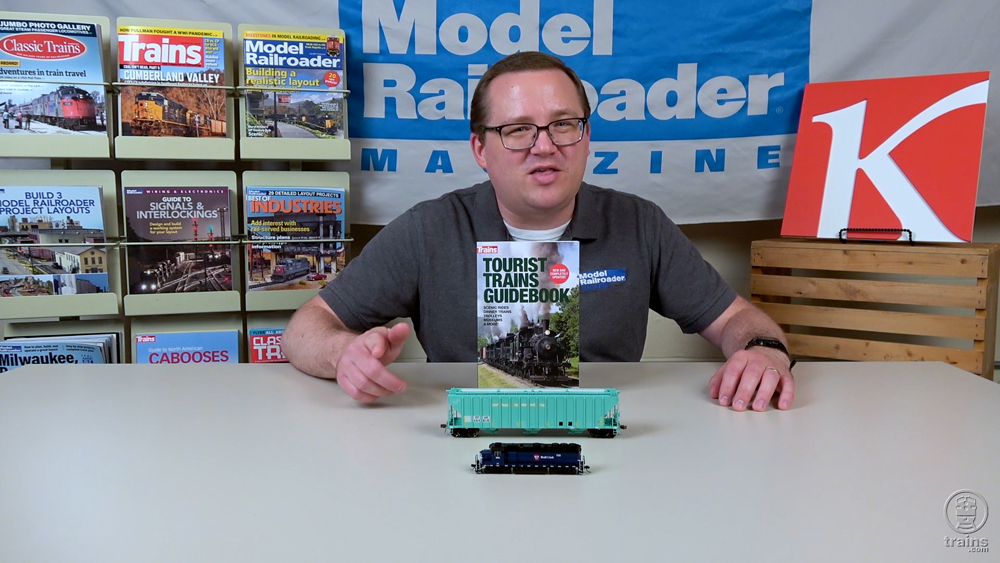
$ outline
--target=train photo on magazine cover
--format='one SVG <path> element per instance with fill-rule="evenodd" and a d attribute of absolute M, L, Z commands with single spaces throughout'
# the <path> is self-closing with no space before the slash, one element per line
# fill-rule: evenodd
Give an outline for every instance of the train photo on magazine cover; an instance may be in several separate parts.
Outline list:
<path fill-rule="evenodd" d="M 310 265 L 309 260 L 305 258 L 281 258 L 276 264 L 271 276 L 271 280 L 276 282 L 281 281 L 288 281 L 305 275 L 309 273 Z"/>
<path fill-rule="evenodd" d="M 131 136 L 165 136 L 198 137 L 225 134 L 225 121 L 212 120 L 193 111 L 184 105 L 158 92 L 141 92 L 136 94 L 131 125 Z"/>
<path fill-rule="evenodd" d="M 63 85 L 24 104 L 12 106 L 24 116 L 30 115 L 30 119 L 70 130 L 97 129 L 97 104 L 90 93 L 75 86 Z"/>

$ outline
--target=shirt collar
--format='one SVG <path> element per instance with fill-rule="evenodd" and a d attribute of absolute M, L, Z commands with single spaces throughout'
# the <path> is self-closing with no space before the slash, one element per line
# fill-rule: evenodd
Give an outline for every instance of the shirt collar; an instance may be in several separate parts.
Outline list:
<path fill-rule="evenodd" d="M 486 189 L 479 190 L 476 197 L 473 214 L 474 218 L 476 241 L 503 241 L 512 240 L 500 214 L 495 192 L 491 182 L 487 181 L 481 185 Z M 601 221 L 595 198 L 593 186 L 583 182 L 577 195 L 572 220 L 561 240 L 590 240 L 598 238 Z"/>

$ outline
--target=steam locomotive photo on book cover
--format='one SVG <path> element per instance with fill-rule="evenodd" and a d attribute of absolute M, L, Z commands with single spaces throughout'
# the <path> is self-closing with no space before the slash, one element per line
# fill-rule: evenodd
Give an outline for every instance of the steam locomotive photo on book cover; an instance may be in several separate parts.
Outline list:
<path fill-rule="evenodd" d="M 574 241 L 554 242 L 481 242 L 477 244 L 478 381 L 480 387 L 579 387 L 579 243 Z"/>
<path fill-rule="evenodd" d="M 127 265 L 129 291 L 133 294 L 156 293 L 169 293 L 232 290 L 232 270 L 229 190 L 225 187 L 202 188 L 198 187 L 168 188 L 126 188 L 124 200 L 126 219 Z"/>

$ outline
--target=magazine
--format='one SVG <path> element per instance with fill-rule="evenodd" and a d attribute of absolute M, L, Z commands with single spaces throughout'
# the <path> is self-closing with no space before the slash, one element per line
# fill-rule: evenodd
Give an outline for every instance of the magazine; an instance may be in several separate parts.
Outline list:
<path fill-rule="evenodd" d="M 124 136 L 225 137 L 227 133 L 226 91 L 224 87 L 226 58 L 224 34 L 221 30 L 176 29 L 155 27 L 155 22 L 148 26 L 118 26 L 118 82 L 123 83 L 120 95 L 120 134 Z"/>
<path fill-rule="evenodd" d="M 477 244 L 478 377 L 480 387 L 579 387 L 579 243 L 575 241 L 555 242 L 481 242 Z"/>
<path fill-rule="evenodd" d="M 249 355 L 251 363 L 269 363 L 288 362 L 287 357 L 283 353 L 281 345 L 281 340 L 284 328 L 258 328 L 256 329 L 249 329 Z"/>
<path fill-rule="evenodd" d="M 44 336 L 8 338 L 1 344 L 30 344 L 45 343 L 68 344 L 80 344 L 97 347 L 100 351 L 103 361 L 98 363 L 120 364 L 121 359 L 119 343 L 120 339 L 120 333 L 95 333 L 93 334 L 63 335 L 55 336 Z"/>
<path fill-rule="evenodd" d="M 0 248 L 0 297 L 50 296 L 109 292 L 107 247 L 105 243 L 101 188 L 96 186 L 0 186 Z"/>
<path fill-rule="evenodd" d="M 8 340 L 0 343 L 0 373 L 19 367 L 27 365 L 72 364 L 100 364 L 107 363 L 101 346 L 93 344 L 72 342 L 13 342 Z"/>
<path fill-rule="evenodd" d="M 259 187 L 247 186 L 246 191 L 248 287 L 250 291 L 323 288 L 344 266 L 346 258 L 345 243 L 335 239 L 343 239 L 346 228 L 346 190 L 339 188 L 304 187 Z"/>
<path fill-rule="evenodd" d="M 144 364 L 228 363 L 239 363 L 239 330 L 225 331 L 171 332 L 135 335 L 136 349 L 135 363 Z"/>
<path fill-rule="evenodd" d="M 175 188 L 126 188 L 124 197 L 127 249 L 127 279 L 130 294 L 217 291 L 232 291 L 232 270 L 229 189 L 225 187 L 179 187 Z"/>
<path fill-rule="evenodd" d="M 243 73 L 245 82 L 246 138 L 262 138 L 345 139 L 346 111 L 344 88 L 345 35 L 342 30 L 331 30 L 324 34 L 248 30 L 243 32 Z"/>
<path fill-rule="evenodd" d="M 0 134 L 36 135 L 41 134 L 106 134 L 104 80 L 99 27 L 92 23 L 0 19 L 0 115 L 2 119 Z"/>

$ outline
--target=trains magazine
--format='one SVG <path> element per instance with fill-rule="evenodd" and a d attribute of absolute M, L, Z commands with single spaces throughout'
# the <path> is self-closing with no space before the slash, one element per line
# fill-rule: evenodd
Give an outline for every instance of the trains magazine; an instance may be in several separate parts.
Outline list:
<path fill-rule="evenodd" d="M 104 80 L 99 26 L 93 23 L 0 19 L 0 115 L 2 119 L 0 134 L 34 135 L 45 134 L 106 134 Z"/>
<path fill-rule="evenodd" d="M 348 229 L 346 210 L 346 190 L 339 188 L 307 187 L 262 187 L 246 186 L 246 211 L 247 241 L 248 289 L 252 291 L 267 290 L 311 289 L 323 288 L 344 266 L 346 259 L 345 234 Z"/>
<path fill-rule="evenodd" d="M 508 242 L 478 242 L 477 249 L 478 382 L 480 387 L 579 387 L 579 302 L 580 298 L 579 243 L 575 241 L 543 242 Z"/>
<path fill-rule="evenodd" d="M 346 119 L 344 62 L 346 45 L 343 30 L 331 30 L 324 34 L 247 30 L 243 34 L 243 73 L 245 84 L 246 129 L 244 136 L 250 138 L 296 138 L 315 139 L 345 139 Z"/>
<path fill-rule="evenodd" d="M 232 246 L 229 190 L 225 187 L 195 187 L 159 188 L 127 188 L 124 192 L 124 204 L 126 219 L 127 277 L 130 294 L 171 293 L 232 290 Z"/>
<path fill-rule="evenodd" d="M 102 293 L 109 292 L 108 260 L 103 217 L 101 188 L 94 186 L 2 186 L 0 190 L 0 256 L 0 297 L 24 297 Z"/>
<path fill-rule="evenodd" d="M 208 137 L 227 137 L 227 116 L 225 78 L 226 52 L 222 30 L 204 30 L 157 27 L 154 20 L 149 26 L 118 26 L 118 82 L 122 83 L 120 97 L 120 134 L 125 136 Z"/>

